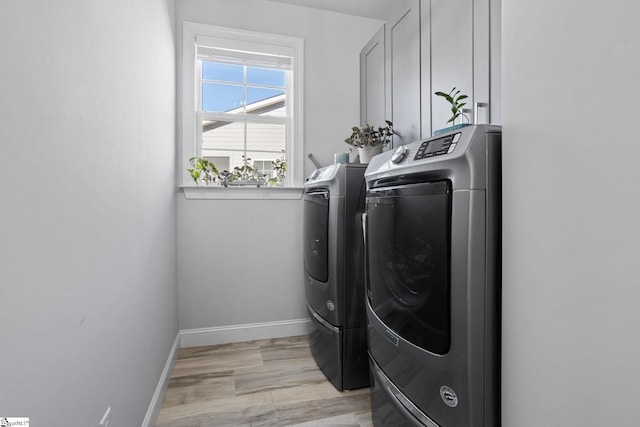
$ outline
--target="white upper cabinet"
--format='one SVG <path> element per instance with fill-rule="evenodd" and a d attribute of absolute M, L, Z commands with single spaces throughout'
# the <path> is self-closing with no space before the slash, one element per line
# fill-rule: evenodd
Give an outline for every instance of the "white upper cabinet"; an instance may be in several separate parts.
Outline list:
<path fill-rule="evenodd" d="M 384 24 L 380 29 L 361 51 L 360 58 L 360 81 L 361 97 L 360 110 L 361 126 L 368 124 L 381 127 L 384 125 L 386 117 L 385 112 L 385 31 Z"/>
<path fill-rule="evenodd" d="M 431 113 L 432 131 L 451 126 L 447 121 L 452 116 L 451 105 L 443 98 L 433 94 L 437 91 L 448 93 L 454 86 L 469 97 L 467 107 L 473 100 L 473 0 L 432 0 L 423 2 L 424 11 L 430 6 L 430 28 L 423 28 L 423 43 L 427 43 L 428 38 L 431 48 L 430 68 L 431 72 Z M 428 67 L 428 59 L 422 63 Z M 469 113 L 465 115 L 472 121 Z"/>
<path fill-rule="evenodd" d="M 432 131 L 452 125 L 446 121 L 452 116 L 450 104 L 440 97 L 434 95 L 435 91 L 449 92 L 454 86 L 469 97 L 465 109 L 465 119 L 456 121 L 456 124 L 463 122 L 478 123 L 500 123 L 500 0 L 421 0 L 422 15 L 421 42 L 430 46 L 430 58 L 422 56 L 423 67 L 430 69 L 431 95 L 431 121 Z"/>
<path fill-rule="evenodd" d="M 435 131 L 452 125 L 446 121 L 452 116 L 450 104 L 444 98 L 433 95 L 435 91 L 449 92 L 454 86 L 467 96 L 464 122 L 477 123 L 501 123 L 500 84 L 500 0 L 403 0 L 394 2 L 394 12 L 390 14 L 385 25 L 365 48 L 361 56 L 361 71 L 364 81 L 361 85 L 361 121 L 380 127 L 380 81 L 384 81 L 384 118 L 392 121 L 398 133 L 394 138 L 393 146 L 398 146 L 428 137 Z M 385 60 L 381 64 L 381 54 Z"/>
<path fill-rule="evenodd" d="M 421 82 L 420 71 L 421 64 L 420 45 L 420 7 L 419 0 L 410 0 L 402 2 L 398 2 L 397 13 L 387 22 L 385 38 L 388 49 L 386 53 L 387 92 L 387 101 L 386 108 L 388 120 L 392 121 L 397 134 L 393 138 L 393 147 L 417 141 L 421 138 L 421 101 L 420 86 Z"/>

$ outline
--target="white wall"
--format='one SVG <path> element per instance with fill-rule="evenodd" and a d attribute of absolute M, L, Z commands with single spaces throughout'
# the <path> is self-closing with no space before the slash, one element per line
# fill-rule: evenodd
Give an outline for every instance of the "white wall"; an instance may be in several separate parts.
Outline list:
<path fill-rule="evenodd" d="M 0 288 L 0 416 L 29 416 L 32 425 L 67 426 L 95 426 L 110 405 L 112 426 L 133 426 L 141 424 L 177 332 L 177 298 L 174 116 L 175 62 L 173 33 L 173 5 L 166 0 L 62 1 L 0 1 Z"/>
<path fill-rule="evenodd" d="M 178 241 L 180 302 L 180 329 L 190 329 L 307 318 L 303 287 L 301 230 L 302 200 L 255 200 L 249 201 L 227 200 L 193 201 L 178 195 Z M 305 177 L 315 168 L 305 155 L 310 152 L 324 165 L 333 164 L 333 153 L 347 151 L 348 147 L 344 141 L 353 125 L 359 123 L 359 51 L 381 25 L 381 21 L 261 0 L 226 1 L 222 0 L 179 0 L 176 5 L 177 27 L 179 33 L 183 21 L 202 23 L 303 38 L 305 43 L 304 84 Z"/>
<path fill-rule="evenodd" d="M 191 329 L 301 319 L 307 317 L 302 278 L 302 244 L 301 240 L 302 218 L 302 206 L 300 200 L 185 200 L 181 194 L 178 205 L 179 231 L 180 311 L 180 329 Z"/>
<path fill-rule="evenodd" d="M 503 366 L 503 427 L 553 426 L 638 426 L 637 398 L 640 394 L 640 310 L 640 225 L 640 199 L 638 195 L 640 146 L 633 117 L 635 104 L 640 94 L 640 28 L 637 24 L 640 6 L 636 0 L 600 1 L 503 0 L 503 83 L 504 163 Z"/>

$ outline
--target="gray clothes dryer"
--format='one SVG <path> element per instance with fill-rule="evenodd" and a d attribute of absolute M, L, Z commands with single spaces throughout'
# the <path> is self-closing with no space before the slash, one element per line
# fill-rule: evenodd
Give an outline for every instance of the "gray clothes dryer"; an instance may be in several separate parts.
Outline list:
<path fill-rule="evenodd" d="M 361 218 L 364 208 L 364 172 L 367 165 L 357 164 L 335 164 L 315 171 L 306 181 L 304 191 L 303 224 L 303 249 L 305 289 L 311 326 L 309 337 L 310 349 L 320 369 L 338 390 L 354 389 L 367 386 L 369 382 L 368 363 L 366 344 L 366 326 L 364 280 L 364 261 Z"/>
<path fill-rule="evenodd" d="M 364 221 L 366 246 L 368 339 L 371 379 L 372 413 L 374 426 L 495 427 L 500 425 L 499 409 L 500 265 L 500 196 L 501 130 L 498 126 L 477 125 L 464 127 L 378 155 L 372 160 L 365 174 L 367 186 Z"/>

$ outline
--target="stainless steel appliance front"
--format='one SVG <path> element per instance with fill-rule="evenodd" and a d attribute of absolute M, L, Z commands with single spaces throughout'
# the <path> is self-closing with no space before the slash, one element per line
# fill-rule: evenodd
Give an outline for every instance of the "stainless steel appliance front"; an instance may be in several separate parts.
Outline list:
<path fill-rule="evenodd" d="M 336 388 L 341 390 L 365 387 L 369 384 L 368 361 L 366 346 L 366 326 L 364 280 L 364 262 L 361 217 L 364 207 L 364 195 L 365 185 L 363 176 L 366 165 L 354 164 L 336 164 L 316 171 L 305 183 L 303 217 L 303 252 L 306 296 L 311 328 L 309 338 L 311 351 L 319 367 Z"/>
<path fill-rule="evenodd" d="M 375 426 L 495 427 L 499 425 L 499 312 L 500 290 L 499 270 L 500 196 L 500 128 L 493 126 L 469 126 L 451 133 L 414 143 L 375 157 L 364 174 L 367 184 L 365 216 L 367 273 L 367 308 L 373 418 Z"/>

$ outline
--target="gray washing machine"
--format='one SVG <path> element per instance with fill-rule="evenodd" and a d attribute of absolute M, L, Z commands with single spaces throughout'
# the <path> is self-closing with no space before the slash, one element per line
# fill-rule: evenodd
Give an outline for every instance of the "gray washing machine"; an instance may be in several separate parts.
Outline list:
<path fill-rule="evenodd" d="M 310 349 L 320 369 L 338 390 L 344 390 L 365 387 L 369 384 L 368 360 L 366 342 L 366 324 L 364 278 L 364 254 L 361 217 L 364 210 L 365 191 L 364 172 L 367 165 L 357 164 L 335 164 L 315 171 L 306 181 L 304 190 L 303 225 L 303 250 L 305 289 L 311 326 L 309 337 Z"/>
<path fill-rule="evenodd" d="M 495 427 L 500 425 L 499 358 L 500 332 L 500 200 L 501 128 L 488 125 L 472 125 L 404 146 L 374 157 L 365 174 L 367 188 L 364 221 L 366 246 L 368 339 L 371 379 L 372 415 L 375 426 Z"/>

